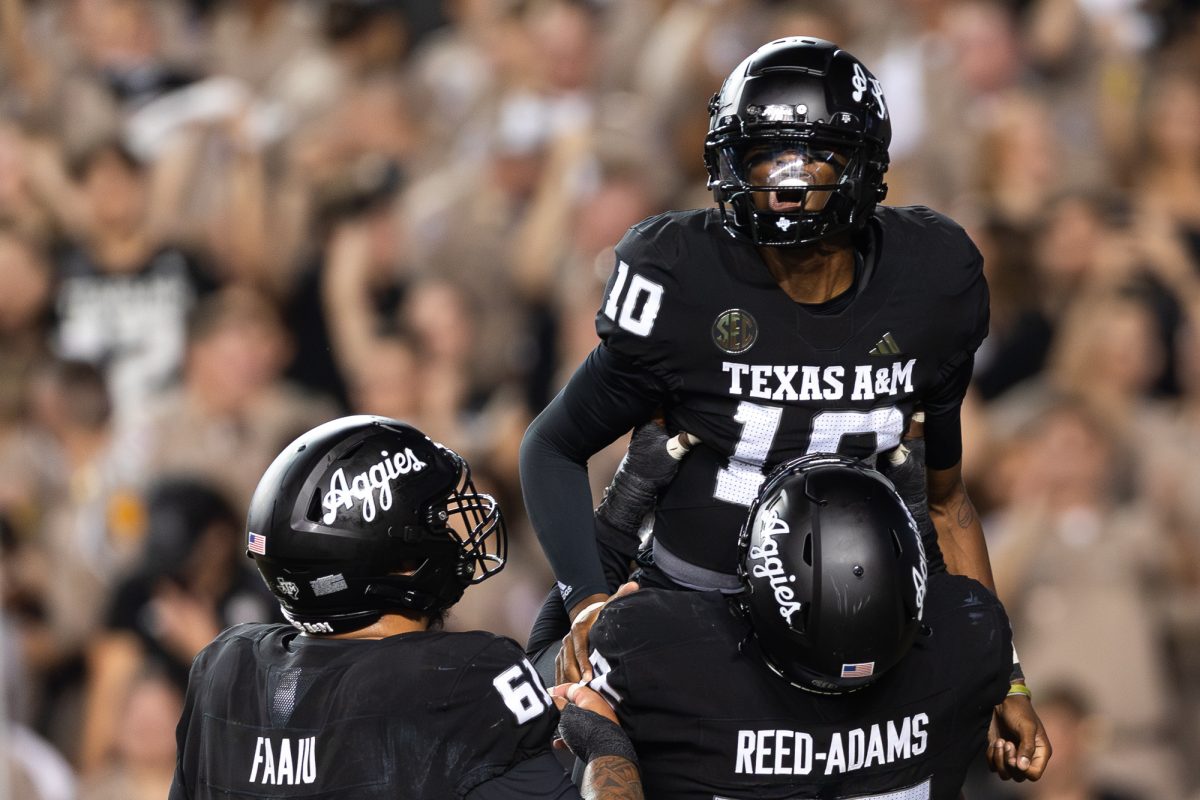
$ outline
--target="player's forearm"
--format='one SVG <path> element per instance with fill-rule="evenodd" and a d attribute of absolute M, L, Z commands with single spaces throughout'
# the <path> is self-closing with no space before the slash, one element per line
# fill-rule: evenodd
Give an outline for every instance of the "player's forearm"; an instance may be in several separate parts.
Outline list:
<path fill-rule="evenodd" d="M 522 442 L 520 453 L 520 472 L 527 510 L 532 525 L 569 608 L 587 596 L 605 592 L 606 585 L 593 530 L 592 494 L 587 472 L 586 455 L 582 459 L 563 445 L 560 429 L 567 423 L 560 396 L 531 425 Z"/>
<path fill-rule="evenodd" d="M 587 459 L 639 423 L 649 419 L 658 401 L 621 370 L 622 366 L 601 347 L 591 353 L 562 391 L 530 425 L 521 444 L 520 473 L 528 515 L 569 608 L 590 594 L 604 594 L 608 590 L 594 533 L 593 502 L 587 470 Z"/>
<path fill-rule="evenodd" d="M 640 800 L 644 797 L 638 770 L 635 764 L 619 756 L 603 756 L 594 759 L 587 765 L 580 788 L 583 800 Z"/>
<path fill-rule="evenodd" d="M 980 519 L 967 493 L 957 466 L 948 470 L 928 470 L 929 492 L 928 502 L 930 515 L 938 535 L 938 541 L 948 572 L 955 574 L 964 575 L 978 580 L 994 592 L 995 588 L 987 547 Z"/>

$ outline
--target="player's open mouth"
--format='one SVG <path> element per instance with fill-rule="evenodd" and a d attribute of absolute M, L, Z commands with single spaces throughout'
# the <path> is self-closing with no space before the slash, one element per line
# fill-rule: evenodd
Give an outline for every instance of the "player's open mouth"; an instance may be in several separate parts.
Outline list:
<path fill-rule="evenodd" d="M 769 193 L 768 200 L 770 211 L 777 213 L 786 213 L 804 210 L 806 203 L 811 206 L 810 192 L 809 187 L 813 181 L 789 177 L 778 183 L 775 191 Z"/>
<path fill-rule="evenodd" d="M 769 206 L 771 211 L 778 213 L 783 213 L 803 210 L 804 202 L 807 192 L 799 189 L 779 190 L 769 194 Z"/>

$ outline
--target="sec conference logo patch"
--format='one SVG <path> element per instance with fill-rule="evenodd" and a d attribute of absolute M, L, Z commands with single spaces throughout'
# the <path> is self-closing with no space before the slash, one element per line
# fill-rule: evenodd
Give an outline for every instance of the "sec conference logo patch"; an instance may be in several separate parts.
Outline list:
<path fill-rule="evenodd" d="M 733 354 L 744 353 L 752 347 L 757 339 L 758 333 L 758 326 L 756 320 L 746 311 L 739 309 L 731 309 L 720 313 L 712 325 L 712 334 L 713 340 L 717 347 L 726 353 Z"/>

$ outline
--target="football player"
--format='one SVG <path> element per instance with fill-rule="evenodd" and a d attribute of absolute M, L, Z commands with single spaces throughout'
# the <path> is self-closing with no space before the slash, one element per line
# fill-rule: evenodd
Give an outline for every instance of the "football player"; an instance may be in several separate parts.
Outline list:
<path fill-rule="evenodd" d="M 829 41 L 789 37 L 766 44 L 737 66 L 712 100 L 704 156 L 717 208 L 665 213 L 634 225 L 616 247 L 616 262 L 596 324 L 601 340 L 564 389 L 531 425 L 522 444 L 521 473 L 529 514 L 558 582 L 563 609 L 548 607 L 530 637 L 531 654 L 563 634 L 564 610 L 573 621 L 605 599 L 616 585 L 602 567 L 612 546 L 593 533 L 586 459 L 631 428 L 661 412 L 670 433 L 687 432 L 700 441 L 658 501 L 647 556 L 655 569 L 680 587 L 736 592 L 736 533 L 768 470 L 784 461 L 815 452 L 867 457 L 896 448 L 916 411 L 923 410 L 928 474 L 927 509 L 937 531 L 925 544 L 932 571 L 947 569 L 993 587 L 986 543 L 961 477 L 960 407 L 988 321 L 988 294 L 979 251 L 957 223 L 924 207 L 882 207 L 891 131 L 889 110 L 880 84 L 859 60 Z M 1005 701 L 998 721 L 1007 732 L 1042 730 L 1026 696 Z M 1033 749 L 1032 734 L 1021 734 L 1022 757 L 1008 750 L 1013 767 Z"/>
<path fill-rule="evenodd" d="M 916 526 L 893 487 L 878 473 L 842 456 L 808 456 L 783 464 L 767 480 L 744 525 L 738 546 L 741 595 L 644 588 L 608 603 L 591 631 L 592 686 L 611 700 L 638 753 L 646 795 L 664 800 L 805 797 L 905 800 L 957 800 L 969 765 L 983 750 L 992 709 L 1009 691 L 1011 637 L 1000 601 L 977 580 L 929 570 Z"/>
<path fill-rule="evenodd" d="M 247 624 L 227 629 L 194 660 L 178 735 L 178 757 L 171 800 L 240 797 L 469 798 L 473 800 L 581 797 L 549 748 L 561 714 L 515 642 L 483 632 L 439 632 L 441 618 L 470 585 L 495 575 L 504 565 L 507 538 L 500 510 L 490 496 L 476 492 L 465 460 L 404 423 L 380 417 L 355 416 L 328 422 L 296 439 L 272 462 L 255 491 L 248 516 L 247 549 L 291 624 Z M 614 723 L 586 709 L 604 707 L 600 697 L 576 691 L 561 717 L 568 744 L 586 762 L 584 797 L 642 797 L 629 743 Z"/>

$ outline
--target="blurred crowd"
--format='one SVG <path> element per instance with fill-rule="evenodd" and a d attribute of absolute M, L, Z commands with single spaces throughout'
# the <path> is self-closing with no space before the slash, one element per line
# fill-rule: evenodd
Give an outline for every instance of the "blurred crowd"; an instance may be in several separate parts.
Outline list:
<path fill-rule="evenodd" d="M 514 541 L 506 574 L 467 593 L 449 627 L 491 629 L 521 640 L 552 579 L 523 514 L 515 454 L 524 428 L 596 342 L 593 322 L 616 242 L 631 223 L 663 210 L 711 205 L 701 158 L 708 99 L 731 68 L 759 44 L 782 35 L 809 34 L 843 43 L 881 78 L 895 124 L 888 204 L 927 204 L 961 221 L 985 253 L 993 317 L 965 411 L 965 474 L 984 519 L 999 590 L 1056 756 L 1041 783 L 1018 788 L 980 777 L 971 800 L 1192 800 L 1199 797 L 1200 653 L 1200 344 L 1200 10 L 1188 0 L 0 0 L 0 724 L 0 796 L 34 800 L 163 798 L 174 764 L 174 731 L 190 659 L 224 625 L 279 615 L 244 554 L 242 519 L 258 476 L 283 445 L 314 424 L 351 411 L 401 417 L 462 452 L 508 513 Z M 604 485 L 623 449 L 621 442 L 592 462 L 594 482 Z"/>

